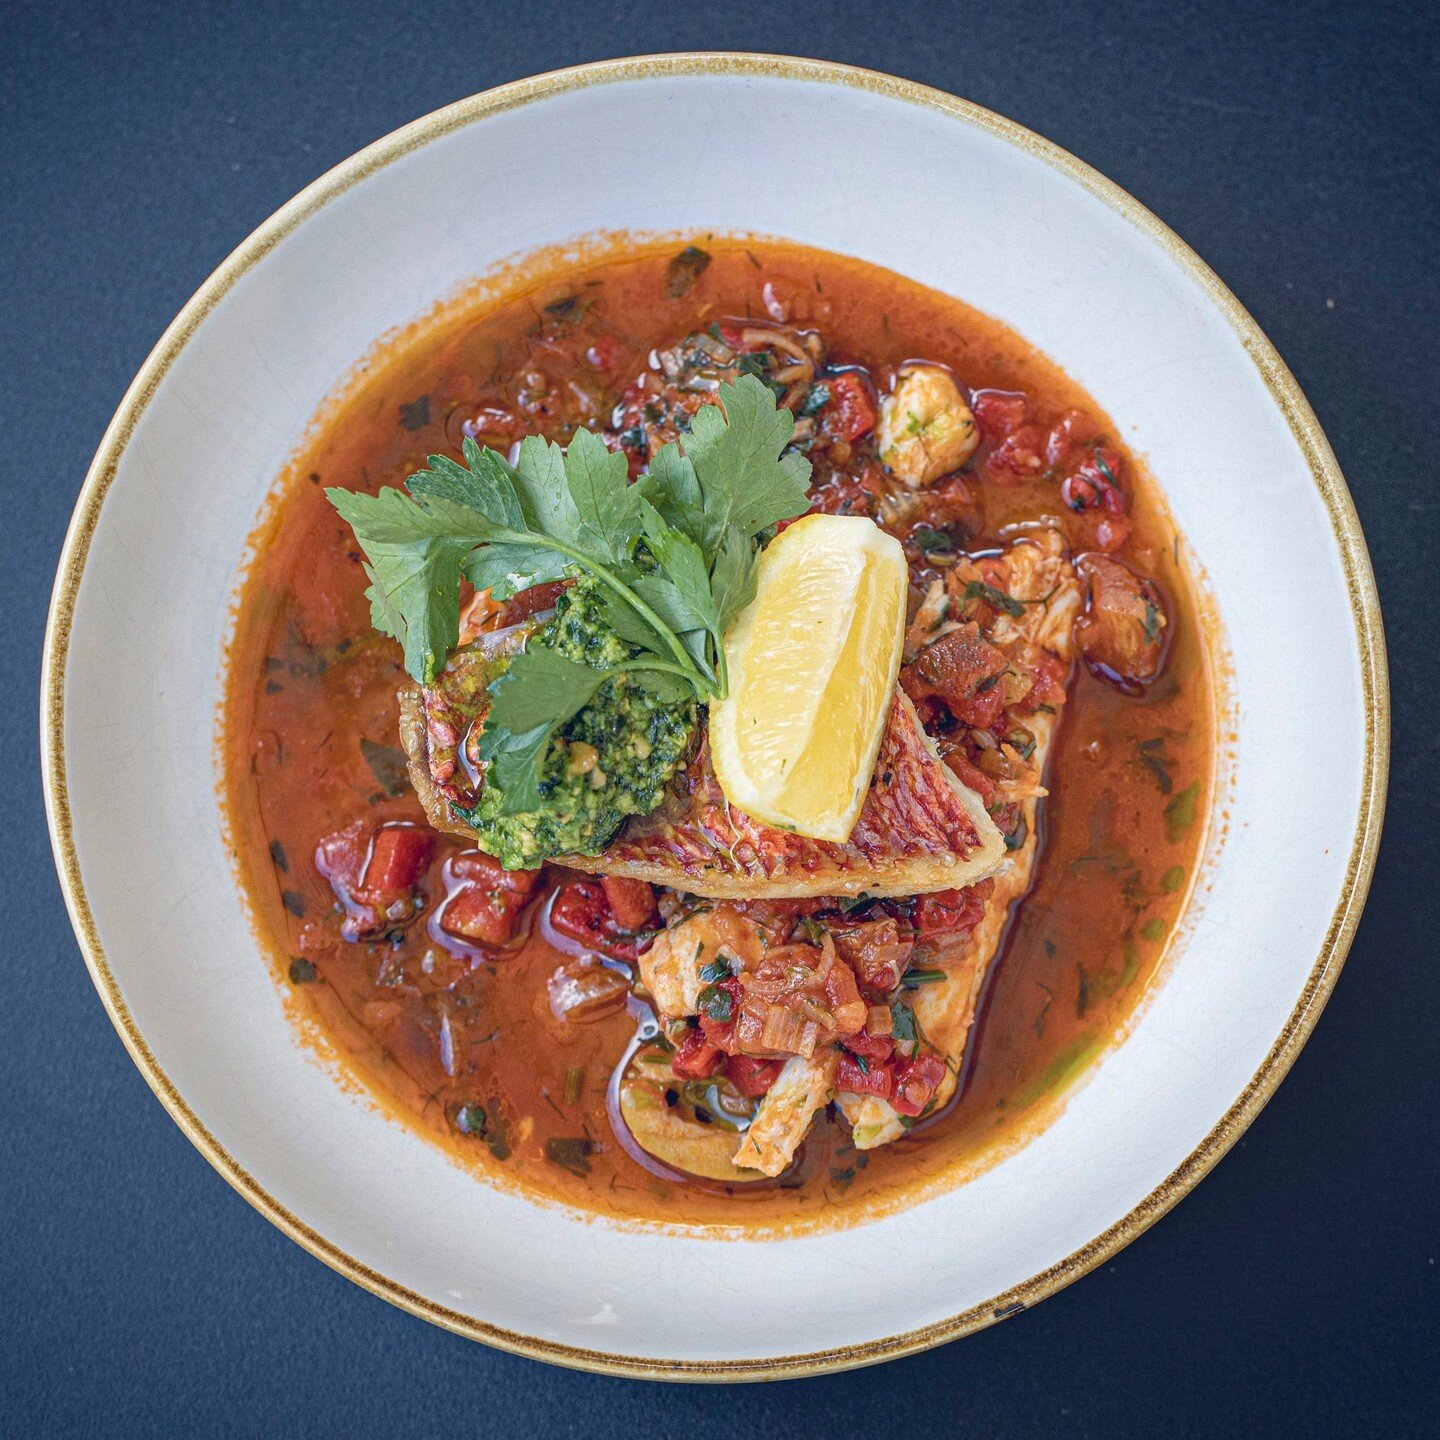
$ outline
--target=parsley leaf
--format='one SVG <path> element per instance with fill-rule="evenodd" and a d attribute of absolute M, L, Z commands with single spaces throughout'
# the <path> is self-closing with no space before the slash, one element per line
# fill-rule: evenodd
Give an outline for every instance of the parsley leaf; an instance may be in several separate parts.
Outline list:
<path fill-rule="evenodd" d="M 596 669 L 538 647 L 526 647 L 491 685 L 492 704 L 480 737 L 480 754 L 511 815 L 535 808 L 540 802 L 538 768 L 557 731 L 589 703 L 607 680 L 625 671 L 665 705 L 724 696 L 728 688 L 723 646 L 725 628 L 756 593 L 757 539 L 766 529 L 807 509 L 808 460 L 788 452 L 794 421 L 763 382 L 744 375 L 696 413 L 684 440 L 664 446 L 636 485 L 629 484 L 626 458 L 589 430 L 577 430 L 566 449 L 533 435 L 522 440 L 514 463 L 466 438 L 460 460 L 437 454 L 399 490 L 387 488 L 375 496 L 332 488 L 326 493 L 364 550 L 373 624 L 404 646 L 406 669 L 421 684 L 430 685 L 458 642 L 459 586 L 462 577 L 499 600 L 534 585 L 582 572 L 596 581 L 612 629 L 639 654 L 613 669 Z"/>
<path fill-rule="evenodd" d="M 661 448 L 650 462 L 647 472 L 640 477 L 635 487 L 640 493 L 672 527 L 680 530 L 698 541 L 700 537 L 697 523 L 702 511 L 700 484 L 693 464 L 673 441 Z"/>
<path fill-rule="evenodd" d="M 628 464 L 623 452 L 609 450 L 599 437 L 582 428 L 575 433 L 564 455 L 563 470 L 587 547 L 615 567 L 628 568 L 633 555 L 640 498 L 628 483 Z"/>
<path fill-rule="evenodd" d="M 489 765 L 487 784 L 493 783 L 504 794 L 500 815 L 520 814 L 539 808 L 542 800 L 538 786 L 540 761 L 550 745 L 557 730 L 573 718 L 617 671 L 596 669 L 541 646 L 530 647 L 516 655 L 503 674 L 490 685 L 491 705 L 478 741 L 479 757 Z"/>
<path fill-rule="evenodd" d="M 759 554 L 743 531 L 733 524 L 726 531 L 715 559 L 711 575 L 711 587 L 719 629 L 722 634 L 732 619 L 754 599 L 757 589 Z"/>
<path fill-rule="evenodd" d="M 986 582 L 972 581 L 967 585 L 962 598 L 964 602 L 980 599 L 997 610 L 1016 618 L 1024 615 L 1024 604 L 1008 593 Z"/>
<path fill-rule="evenodd" d="M 390 487 L 373 496 L 331 487 L 326 494 L 361 541 L 370 562 L 366 569 L 372 583 L 367 591 L 375 627 L 402 642 L 408 671 L 428 684 L 458 639 L 459 583 L 464 558 L 496 529 L 482 514 L 433 495 L 422 502 Z"/>
<path fill-rule="evenodd" d="M 753 376 L 742 376 L 734 385 L 721 384 L 718 395 L 725 413 L 709 405 L 697 410 L 683 451 L 695 468 L 701 491 L 701 514 L 698 538 L 712 562 L 730 525 L 737 526 L 749 538 L 781 520 L 802 515 L 808 507 L 809 461 L 797 453 L 781 454 L 793 436 L 794 420 L 789 410 L 778 409 L 772 391 Z"/>

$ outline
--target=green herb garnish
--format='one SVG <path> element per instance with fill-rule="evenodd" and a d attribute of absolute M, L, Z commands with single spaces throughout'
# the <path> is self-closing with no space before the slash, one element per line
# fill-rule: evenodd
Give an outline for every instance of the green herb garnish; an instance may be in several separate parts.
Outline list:
<path fill-rule="evenodd" d="M 1024 615 L 1024 603 L 1002 590 L 985 582 L 973 581 L 967 585 L 962 598 L 964 602 L 981 600 L 998 610 L 1016 619 Z"/>
<path fill-rule="evenodd" d="M 801 405 L 800 415 L 808 417 L 815 415 L 829 403 L 832 397 L 832 393 L 829 386 L 822 382 L 811 385 Z"/>
<path fill-rule="evenodd" d="M 917 1049 L 922 1037 L 917 1020 L 911 1007 L 898 999 L 892 1003 L 891 1009 L 892 1023 L 891 1034 L 898 1047 L 904 1044 Z"/>
<path fill-rule="evenodd" d="M 1198 782 L 1193 782 L 1174 796 L 1165 807 L 1164 816 L 1168 839 L 1172 843 L 1177 843 L 1195 819 L 1198 793 Z"/>
<path fill-rule="evenodd" d="M 483 1136 L 487 1130 L 487 1116 L 483 1107 L 476 1103 L 469 1103 L 460 1107 L 455 1116 L 456 1128 L 466 1135 Z"/>
<path fill-rule="evenodd" d="M 1160 620 L 1159 611 L 1151 599 L 1147 597 L 1145 601 L 1145 614 L 1142 626 L 1145 641 L 1149 644 L 1153 644 L 1158 641 L 1160 634 Z"/>
<path fill-rule="evenodd" d="M 516 464 L 466 438 L 462 463 L 438 454 L 400 490 L 387 487 L 375 496 L 331 487 L 326 493 L 365 551 L 373 624 L 404 646 L 406 669 L 420 684 L 431 685 L 458 641 L 460 577 L 500 599 L 542 582 L 584 573 L 604 595 L 606 619 L 636 657 L 599 669 L 537 645 L 517 654 L 490 687 L 491 705 L 481 737 L 481 755 L 510 815 L 534 809 L 540 798 L 535 775 L 558 730 L 581 711 L 606 681 L 629 671 L 668 703 L 723 698 L 729 688 L 722 643 L 725 627 L 754 596 L 760 532 L 807 509 L 808 460 L 787 450 L 794 420 L 762 382 L 743 377 L 696 413 L 683 445 L 664 445 L 637 484 L 628 484 L 627 461 L 590 431 L 577 430 L 567 450 L 532 435 L 522 442 Z"/>
<path fill-rule="evenodd" d="M 594 1143 L 587 1138 L 571 1137 L 552 1137 L 545 1142 L 544 1151 L 547 1161 L 581 1178 L 590 1174 L 590 1156 L 594 1150 Z"/>
<path fill-rule="evenodd" d="M 714 1022 L 721 1024 L 727 1023 L 731 1020 L 733 1012 L 733 1001 L 730 992 L 716 984 L 712 983 L 705 986 L 698 995 L 697 1004 L 698 1011 Z"/>
<path fill-rule="evenodd" d="M 933 983 L 939 983 L 945 981 L 948 977 L 946 971 L 935 969 L 912 969 L 905 974 L 901 982 L 902 986 L 906 988 L 911 988 Z"/>
<path fill-rule="evenodd" d="M 1173 788 L 1173 780 L 1168 768 L 1168 758 L 1165 753 L 1165 740 L 1161 737 L 1155 737 L 1137 743 L 1138 758 L 1151 771 L 1162 794 L 1169 795 Z"/>
<path fill-rule="evenodd" d="M 673 257 L 667 267 L 667 294 L 671 299 L 683 297 L 692 289 L 711 261 L 711 254 L 696 246 L 690 245 Z"/>

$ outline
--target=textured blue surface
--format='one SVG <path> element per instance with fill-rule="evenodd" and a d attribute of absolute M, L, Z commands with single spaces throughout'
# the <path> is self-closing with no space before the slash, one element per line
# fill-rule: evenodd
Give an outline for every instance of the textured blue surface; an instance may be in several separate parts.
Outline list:
<path fill-rule="evenodd" d="M 0 3 L 0 431 L 6 525 L 0 653 L 0 729 L 11 797 L 0 849 L 10 923 L 0 995 L 0 1431 L 10 1434 L 847 1435 L 1436 1434 L 1440 1152 L 1434 742 L 1437 525 L 1436 27 L 1434 6 L 856 3 L 801 0 L 762 9 L 626 3 L 485 4 L 17 5 Z M 153 1100 L 101 1011 L 65 920 L 41 818 L 34 701 L 44 606 L 73 497 L 109 415 L 161 329 L 221 258 L 275 207 L 332 164 L 405 120 L 492 84 L 584 59 L 684 48 L 749 48 L 865 63 L 970 97 L 1035 128 L 1110 174 L 1176 228 L 1237 291 L 1296 371 L 1341 457 L 1372 544 L 1390 631 L 1397 749 L 1389 826 L 1368 911 L 1337 995 L 1290 1078 L 1239 1147 L 1176 1212 L 1099 1272 L 1034 1311 L 953 1346 L 875 1371 L 734 1391 L 676 1388 L 568 1374 L 486 1350 L 413 1320 L 335 1275 L 272 1229 L 213 1173 Z M 895 1284 L 922 1257 L 895 1257 Z"/>

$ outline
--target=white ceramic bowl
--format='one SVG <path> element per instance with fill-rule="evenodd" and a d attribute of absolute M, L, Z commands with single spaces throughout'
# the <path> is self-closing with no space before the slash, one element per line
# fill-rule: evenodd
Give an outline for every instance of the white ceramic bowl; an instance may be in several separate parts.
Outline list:
<path fill-rule="evenodd" d="M 465 1334 L 549 1360 L 618 1372 L 698 1378 L 783 1376 L 877 1360 L 949 1339 L 1034 1302 L 1100 1262 L 1171 1206 L 1245 1129 L 1287 1069 L 1334 984 L 1363 901 L 1379 831 L 1387 760 L 1387 691 L 1379 613 L 1361 533 L 1334 458 L 1294 381 L 1252 320 L 1202 263 L 1137 202 L 1063 151 L 980 108 L 909 83 L 817 62 L 707 54 L 614 62 L 529 80 L 464 101 L 395 133 L 340 166 L 283 208 L 222 265 L 164 335 L 109 426 L 81 495 L 58 577 L 45 661 L 45 777 L 54 844 L 74 923 L 101 995 L 132 1055 L 172 1115 L 235 1188 L 310 1251 L 391 1301 Z M 221 648 L 238 565 L 267 491 L 319 404 L 376 339 L 502 258 L 596 230 L 720 229 L 775 234 L 880 263 L 998 315 L 1070 371 L 1148 459 L 1219 604 L 1232 671 L 1232 728 L 1203 888 L 1153 999 L 1044 1133 L 978 1178 L 903 1212 L 852 1230 L 765 1243 L 627 1230 L 492 1190 L 349 1092 L 295 1040 L 238 898 L 216 804 L 214 739 Z"/>

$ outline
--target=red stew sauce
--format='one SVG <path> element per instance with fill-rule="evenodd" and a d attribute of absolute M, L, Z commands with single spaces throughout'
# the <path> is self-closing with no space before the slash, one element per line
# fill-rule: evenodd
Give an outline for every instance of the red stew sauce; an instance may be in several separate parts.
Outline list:
<path fill-rule="evenodd" d="M 1059 369 L 999 322 L 885 270 L 793 244 L 696 237 L 692 243 L 614 242 L 569 265 L 542 259 L 450 305 L 377 350 L 330 407 L 289 469 L 257 534 L 231 646 L 223 737 L 231 839 L 258 927 L 303 1027 L 389 1110 L 488 1180 L 617 1218 L 780 1229 L 857 1220 L 959 1176 L 1045 1123 L 1065 1086 L 1117 1035 L 1148 987 L 1191 888 L 1209 806 L 1215 738 L 1211 682 L 1200 609 L 1160 496 L 1109 420 Z M 786 1175 L 748 1185 L 680 1179 L 651 1164 L 618 1130 L 611 1078 L 650 1013 L 629 991 L 638 940 L 654 909 L 649 887 L 588 878 L 553 866 L 518 877 L 424 822 L 397 740 L 397 691 L 405 681 L 398 645 L 371 630 L 360 554 L 322 488 L 398 485 L 434 451 L 455 454 L 468 434 L 503 451 L 528 432 L 563 440 L 584 424 L 636 455 L 654 351 L 714 326 L 733 337 L 747 321 L 823 336 L 826 403 L 809 421 L 815 508 L 873 515 L 905 543 L 918 596 L 955 551 L 981 553 L 1039 522 L 1059 526 L 1090 585 L 1090 610 L 1047 780 L 1039 867 L 986 981 L 955 1101 L 888 1147 L 857 1153 L 843 1124 L 822 1116 Z M 896 367 L 915 358 L 949 366 L 970 400 L 982 440 L 963 471 L 896 505 L 867 436 Z M 1141 602 L 1164 607 L 1164 646 L 1138 658 L 1113 636 L 1114 615 Z"/>

